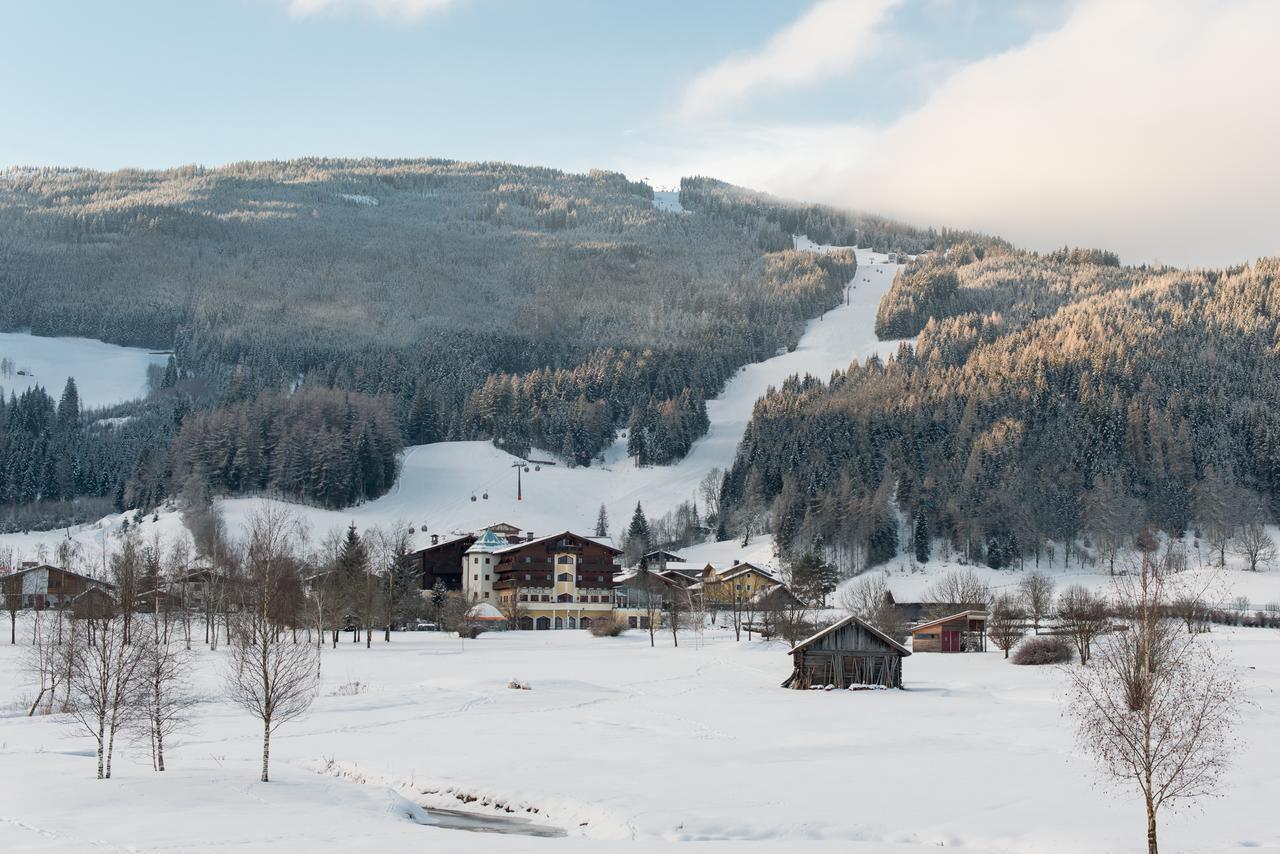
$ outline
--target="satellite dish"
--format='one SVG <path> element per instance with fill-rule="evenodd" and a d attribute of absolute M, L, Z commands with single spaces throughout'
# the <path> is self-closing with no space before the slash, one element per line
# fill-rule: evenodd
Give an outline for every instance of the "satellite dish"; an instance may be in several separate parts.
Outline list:
<path fill-rule="evenodd" d="M 483 492 L 482 496 L 484 500 L 488 500 L 489 496 L 487 492 Z"/>
<path fill-rule="evenodd" d="M 474 495 L 473 494 L 470 498 L 470 499 L 472 502 L 476 502 L 477 500 L 476 496 Z"/>

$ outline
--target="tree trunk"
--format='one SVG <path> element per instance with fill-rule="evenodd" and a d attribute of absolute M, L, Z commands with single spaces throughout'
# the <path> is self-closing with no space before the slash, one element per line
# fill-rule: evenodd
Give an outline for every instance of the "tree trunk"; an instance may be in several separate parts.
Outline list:
<path fill-rule="evenodd" d="M 11 620 L 11 645 L 16 645 L 16 610 L 10 610 Z"/>
<path fill-rule="evenodd" d="M 269 718 L 264 718 L 262 765 L 261 782 L 269 782 L 269 776 L 268 772 L 269 762 L 269 754 L 270 750 L 269 746 L 270 738 L 270 722 Z"/>
<path fill-rule="evenodd" d="M 1148 854 L 1158 854 L 1156 813 L 1148 798 L 1147 809 L 1147 834 Z"/>

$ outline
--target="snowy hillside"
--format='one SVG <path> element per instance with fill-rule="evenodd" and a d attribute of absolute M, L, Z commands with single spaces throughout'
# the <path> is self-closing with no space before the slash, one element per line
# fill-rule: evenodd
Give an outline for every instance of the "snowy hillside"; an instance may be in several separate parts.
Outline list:
<path fill-rule="evenodd" d="M 523 475 L 523 500 L 517 500 L 515 458 L 486 442 L 450 442 L 407 448 L 399 481 L 390 493 L 374 501 L 338 511 L 299 507 L 315 535 L 354 522 L 361 527 L 400 521 L 433 532 L 469 530 L 498 521 L 508 521 L 533 532 L 592 528 L 601 502 L 606 505 L 615 533 L 626 522 L 638 500 L 650 516 L 661 515 L 681 502 L 696 499 L 698 485 L 710 470 L 729 467 L 758 398 L 793 374 L 809 374 L 825 379 L 833 370 L 846 368 L 852 360 L 895 352 L 898 342 L 880 342 L 873 333 L 877 306 L 898 268 L 886 263 L 884 255 L 858 249 L 859 271 L 847 290 L 846 303 L 809 322 L 795 350 L 740 369 L 719 397 L 706 403 L 711 427 L 676 466 L 637 467 L 626 455 L 626 439 L 621 436 L 605 453 L 605 464 L 580 469 L 548 464 Z M 50 554 L 62 532 L 3 535 L 0 541 L 30 557 L 42 545 Z M 257 500 L 233 499 L 219 502 L 231 530 L 236 531 Z M 119 517 L 74 530 L 71 535 L 91 549 L 100 543 L 104 529 L 118 529 Z M 146 520 L 143 532 L 177 533 L 182 523 L 175 513 L 162 513 L 159 524 Z M 830 249 L 808 244 L 814 252 Z"/>

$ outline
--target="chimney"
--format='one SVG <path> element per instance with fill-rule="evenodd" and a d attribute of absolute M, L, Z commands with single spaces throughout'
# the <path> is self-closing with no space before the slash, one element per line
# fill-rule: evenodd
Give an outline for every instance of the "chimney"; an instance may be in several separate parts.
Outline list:
<path fill-rule="evenodd" d="M 439 534 L 431 534 L 431 543 L 434 547 L 434 545 L 438 545 L 439 541 Z"/>
<path fill-rule="evenodd" d="M 525 542 L 531 542 L 535 539 L 533 531 L 525 531 Z"/>

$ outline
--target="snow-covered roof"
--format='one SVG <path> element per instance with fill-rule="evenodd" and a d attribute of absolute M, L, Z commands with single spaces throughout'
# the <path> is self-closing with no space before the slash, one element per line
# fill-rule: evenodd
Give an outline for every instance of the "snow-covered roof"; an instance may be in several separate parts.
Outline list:
<path fill-rule="evenodd" d="M 502 553 L 516 550 L 530 545 L 542 543 L 564 537 L 569 536 L 600 545 L 616 553 L 621 552 L 617 548 L 601 540 L 574 533 L 566 530 L 555 534 L 516 543 L 508 543 L 504 540 L 501 548 L 493 549 L 494 553 Z"/>
<path fill-rule="evenodd" d="M 797 644 L 789 650 L 787 654 L 792 654 L 804 648 L 828 634 L 855 622 L 900 652 L 905 656 L 911 655 L 910 650 L 878 629 L 854 615 L 849 615 Z"/>
<path fill-rule="evenodd" d="M 776 583 L 781 583 L 781 580 L 770 571 L 750 563 L 744 563 L 727 569 L 724 574 L 719 576 L 718 580 L 723 581 L 727 581 L 745 574 L 754 572 Z"/>
<path fill-rule="evenodd" d="M 467 549 L 466 554 L 477 553 L 495 553 L 512 545 L 503 537 L 494 531 L 486 529 L 473 545 Z"/>
<path fill-rule="evenodd" d="M 914 633 L 922 629 L 928 628 L 954 620 L 959 619 L 980 618 L 984 620 L 988 617 L 985 610 L 970 609 L 959 612 L 940 618 L 935 619 L 912 627 L 910 631 Z"/>

